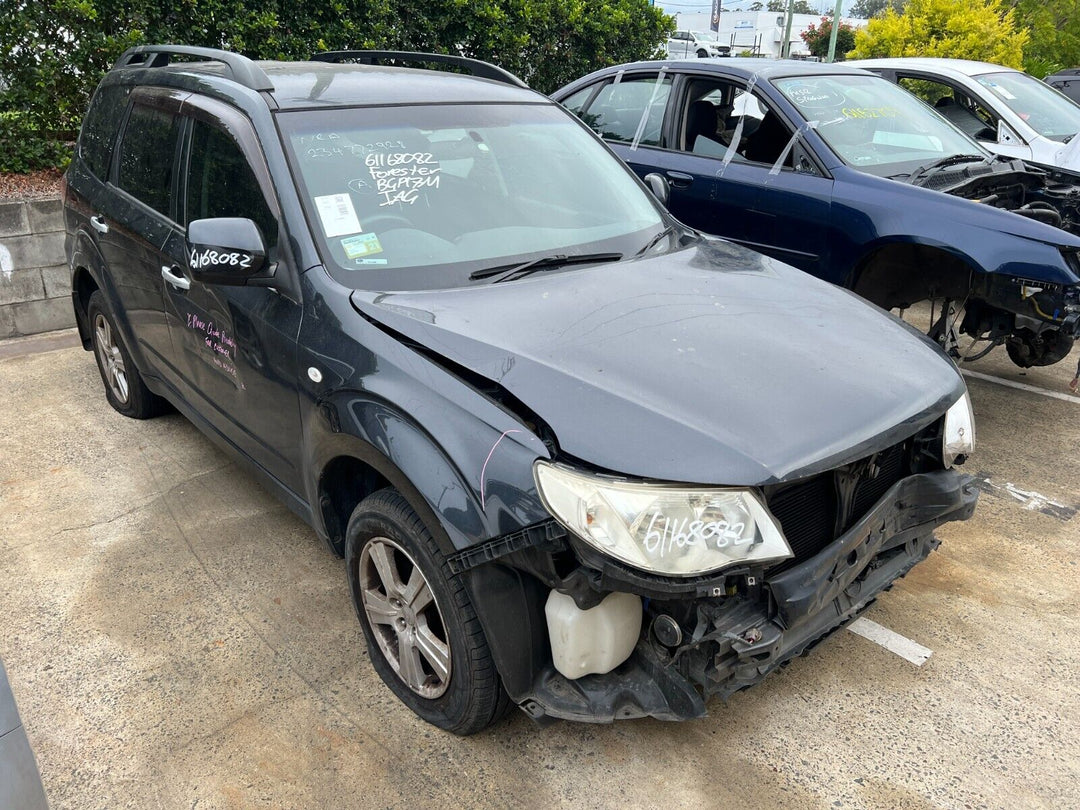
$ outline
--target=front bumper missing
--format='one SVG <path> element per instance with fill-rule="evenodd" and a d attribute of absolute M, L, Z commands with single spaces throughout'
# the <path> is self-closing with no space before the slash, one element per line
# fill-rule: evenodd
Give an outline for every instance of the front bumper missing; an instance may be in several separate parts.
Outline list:
<path fill-rule="evenodd" d="M 951 470 L 909 476 L 895 484 L 863 518 L 816 556 L 774 575 L 765 574 L 764 586 L 751 595 L 687 600 L 697 618 L 681 646 L 672 649 L 659 645 L 645 629 L 631 657 L 610 673 L 569 680 L 548 667 L 535 679 L 531 693 L 518 705 L 535 719 L 557 718 L 588 722 L 605 722 L 649 716 L 664 720 L 683 720 L 706 715 L 705 699 L 716 695 L 725 698 L 762 680 L 768 674 L 856 617 L 875 597 L 922 560 L 939 544 L 932 531 L 945 522 L 970 518 L 979 494 L 969 478 Z"/>

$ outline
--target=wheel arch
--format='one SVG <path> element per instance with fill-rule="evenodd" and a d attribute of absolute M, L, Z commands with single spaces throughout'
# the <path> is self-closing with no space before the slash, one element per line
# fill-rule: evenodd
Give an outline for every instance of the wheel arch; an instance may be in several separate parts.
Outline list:
<path fill-rule="evenodd" d="M 465 510 L 457 509 L 448 521 L 446 509 L 438 515 L 429 497 L 424 495 L 408 476 L 408 464 L 389 457 L 373 444 L 351 435 L 337 434 L 336 450 L 320 466 L 317 478 L 317 507 L 314 511 L 320 534 L 339 557 L 344 555 L 345 530 L 352 512 L 364 498 L 386 486 L 392 487 L 402 495 L 432 533 L 444 554 L 448 556 L 458 550 L 463 530 L 474 531 L 475 521 L 481 519 L 482 512 L 476 511 L 471 519 Z M 527 695 L 535 678 L 550 657 L 544 613 L 545 589 L 535 577 L 525 572 L 496 563 L 489 563 L 462 573 L 504 685 L 513 700 L 520 701 Z M 471 507 L 478 511 L 481 506 L 473 500 Z M 462 489 L 467 494 L 470 489 L 462 480 Z"/>
<path fill-rule="evenodd" d="M 72 276 L 72 300 L 78 333 L 84 349 L 89 351 L 92 347 L 88 311 L 89 301 L 92 294 L 101 289 L 91 272 L 87 267 L 79 265 L 74 268 Z"/>
<path fill-rule="evenodd" d="M 870 245 L 856 262 L 845 286 L 883 309 L 905 308 L 919 301 L 935 298 L 963 299 L 974 290 L 984 271 L 972 258 L 945 245 L 907 240 L 890 240 Z"/>

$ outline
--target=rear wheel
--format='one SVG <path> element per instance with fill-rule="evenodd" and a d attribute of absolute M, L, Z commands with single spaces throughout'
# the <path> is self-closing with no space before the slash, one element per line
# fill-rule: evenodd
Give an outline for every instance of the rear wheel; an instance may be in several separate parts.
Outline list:
<path fill-rule="evenodd" d="M 372 664 L 386 685 L 421 718 L 434 725 L 462 736 L 478 732 L 505 714 L 510 702 L 503 688 L 482 629 L 464 584 L 451 574 L 445 558 L 431 533 L 401 495 L 389 488 L 369 496 L 354 510 L 346 534 L 346 557 L 349 583 L 354 605 L 363 628 Z"/>
<path fill-rule="evenodd" d="M 107 307 L 104 296 L 100 291 L 95 291 L 89 299 L 87 313 L 91 329 L 91 341 L 108 402 L 118 412 L 134 419 L 145 419 L 158 415 L 167 409 L 167 403 L 148 389 L 138 371 Z"/>

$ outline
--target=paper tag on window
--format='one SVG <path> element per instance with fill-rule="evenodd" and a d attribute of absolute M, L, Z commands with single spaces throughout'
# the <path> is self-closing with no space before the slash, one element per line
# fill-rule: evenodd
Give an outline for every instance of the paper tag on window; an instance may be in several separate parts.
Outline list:
<path fill-rule="evenodd" d="M 363 231 L 348 193 L 338 194 L 315 197 L 314 200 L 327 238 L 339 237 Z"/>

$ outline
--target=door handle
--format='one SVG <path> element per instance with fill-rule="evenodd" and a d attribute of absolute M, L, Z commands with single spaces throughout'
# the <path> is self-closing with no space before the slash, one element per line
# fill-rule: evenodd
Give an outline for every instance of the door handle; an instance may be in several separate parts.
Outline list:
<path fill-rule="evenodd" d="M 186 290 L 190 289 L 191 284 L 190 280 L 177 273 L 178 268 L 167 266 L 162 266 L 161 273 L 163 279 L 174 287 L 181 290 Z"/>
<path fill-rule="evenodd" d="M 667 171 L 666 174 L 673 187 L 680 188 L 685 188 L 691 185 L 693 181 L 693 176 L 685 173 L 674 171 Z"/>
<path fill-rule="evenodd" d="M 93 228 L 101 234 L 105 234 L 109 232 L 109 227 L 101 215 L 90 216 L 90 222 Z"/>

